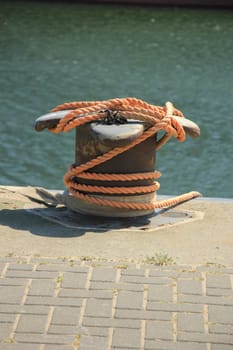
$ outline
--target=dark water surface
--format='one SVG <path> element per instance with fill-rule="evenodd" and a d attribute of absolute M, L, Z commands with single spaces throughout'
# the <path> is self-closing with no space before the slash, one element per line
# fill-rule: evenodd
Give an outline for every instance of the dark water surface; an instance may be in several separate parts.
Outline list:
<path fill-rule="evenodd" d="M 172 101 L 186 116 L 200 125 L 203 135 L 198 139 L 189 139 L 184 143 L 180 143 L 175 140 L 171 141 L 157 153 L 157 167 L 162 173 L 160 194 L 177 194 L 191 190 L 199 190 L 204 196 L 221 197 L 233 197 L 232 175 L 233 171 L 232 143 L 233 95 L 233 12 L 229 10 L 211 10 L 99 5 L 89 5 L 68 3 L 12 2 L 0 2 L 0 142 L 1 171 L 0 176 L 0 185 L 32 185 L 59 189 L 63 189 L 63 176 L 68 167 L 74 160 L 74 148 L 75 136 L 74 131 L 65 134 L 55 135 L 48 132 L 36 133 L 33 128 L 34 120 L 59 103 L 75 100 L 96 100 L 117 97 L 134 96 L 155 104 L 162 105 L 168 100 Z"/>

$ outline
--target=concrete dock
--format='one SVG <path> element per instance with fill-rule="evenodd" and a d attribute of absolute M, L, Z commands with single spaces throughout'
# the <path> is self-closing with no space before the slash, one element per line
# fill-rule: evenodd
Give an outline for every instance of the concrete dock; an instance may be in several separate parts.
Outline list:
<path fill-rule="evenodd" d="M 233 200 L 200 198 L 174 208 L 177 213 L 186 211 L 192 213 L 193 219 L 167 224 L 160 224 L 149 229 L 132 227 L 93 229 L 68 224 L 62 225 L 52 212 L 60 211 L 56 208 L 50 208 L 37 198 L 35 188 L 25 187 L 0 186 L 0 350 L 69 350 L 124 350 L 128 349 L 147 350 L 165 349 L 229 350 L 233 348 Z M 52 215 L 46 217 L 48 210 Z"/>

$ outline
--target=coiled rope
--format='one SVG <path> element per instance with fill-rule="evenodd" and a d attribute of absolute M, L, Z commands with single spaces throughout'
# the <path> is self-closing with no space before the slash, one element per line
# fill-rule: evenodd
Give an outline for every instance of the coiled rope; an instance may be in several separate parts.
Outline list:
<path fill-rule="evenodd" d="M 65 103 L 54 108 L 52 112 L 64 110 L 71 110 L 58 123 L 54 128 L 48 129 L 55 133 L 66 132 L 76 127 L 92 122 L 106 118 L 110 111 L 117 113 L 123 118 L 130 119 L 136 119 L 145 122 L 150 126 L 135 140 L 125 146 L 117 147 L 85 163 L 78 166 L 70 166 L 69 170 L 64 177 L 64 182 L 70 193 L 75 197 L 81 200 L 103 206 L 136 210 L 151 210 L 157 208 L 168 207 L 176 205 L 200 196 L 199 192 L 194 191 L 166 200 L 156 201 L 154 199 L 147 203 L 141 202 L 127 202 L 110 199 L 101 198 L 95 195 L 96 193 L 104 195 L 121 195 L 153 193 L 159 189 L 159 184 L 156 180 L 153 185 L 126 187 L 122 187 L 118 186 L 114 187 L 86 185 L 78 183 L 78 178 L 101 181 L 129 181 L 151 179 L 158 179 L 161 175 L 158 171 L 141 173 L 125 174 L 120 174 L 92 173 L 87 171 L 102 163 L 103 163 L 124 152 L 125 152 L 154 135 L 161 130 L 165 132 L 164 136 L 155 143 L 155 150 L 161 148 L 172 136 L 182 143 L 185 139 L 185 132 L 181 124 L 172 115 L 184 118 L 183 113 L 174 107 L 171 102 L 167 102 L 164 107 L 156 106 L 149 104 L 142 100 L 134 98 L 116 98 L 104 101 L 85 101 Z"/>

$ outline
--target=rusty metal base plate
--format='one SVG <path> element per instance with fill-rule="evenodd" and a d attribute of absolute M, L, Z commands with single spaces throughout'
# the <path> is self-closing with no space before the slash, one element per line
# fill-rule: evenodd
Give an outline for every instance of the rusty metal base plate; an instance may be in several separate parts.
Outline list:
<path fill-rule="evenodd" d="M 128 218 L 110 218 L 85 215 L 74 212 L 65 207 L 51 208 L 40 208 L 36 207 L 34 208 L 27 208 L 27 210 L 36 215 L 38 215 L 46 219 L 57 223 L 66 227 L 86 230 L 91 231 L 129 230 L 132 231 L 151 231 L 172 225 L 186 223 L 204 218 L 202 212 L 182 210 L 181 211 L 175 210 L 164 210 L 155 211 L 151 216 Z"/>

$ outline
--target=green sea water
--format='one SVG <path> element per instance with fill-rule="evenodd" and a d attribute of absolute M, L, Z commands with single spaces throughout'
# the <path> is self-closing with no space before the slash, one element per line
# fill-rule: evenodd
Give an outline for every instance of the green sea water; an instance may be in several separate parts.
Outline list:
<path fill-rule="evenodd" d="M 33 128 L 34 121 L 39 116 L 46 113 L 53 107 L 65 101 L 82 100 L 98 100 L 116 97 L 135 96 L 157 105 L 163 105 L 168 100 L 172 101 L 188 118 L 198 123 L 201 129 L 201 137 L 197 139 L 188 139 L 182 144 L 173 139 L 158 152 L 156 168 L 163 174 L 160 180 L 161 187 L 159 194 L 177 194 L 192 190 L 200 191 L 205 197 L 233 197 L 233 159 L 232 154 L 233 122 L 233 12 L 229 10 L 197 9 L 127 6 L 91 5 L 77 3 L 0 1 L 0 10 L 0 185 L 26 185 L 41 186 L 52 189 L 64 189 L 63 177 L 68 167 L 74 160 L 75 131 L 64 134 L 55 135 L 48 132 L 36 133 Z"/>

